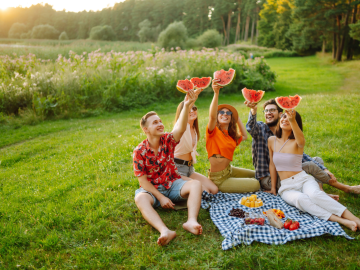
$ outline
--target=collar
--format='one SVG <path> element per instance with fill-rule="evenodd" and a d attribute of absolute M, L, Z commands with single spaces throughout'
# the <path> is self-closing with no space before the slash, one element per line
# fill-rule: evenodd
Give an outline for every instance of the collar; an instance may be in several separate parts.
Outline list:
<path fill-rule="evenodd" d="M 148 139 L 146 139 L 145 142 L 145 147 L 147 151 L 152 151 L 150 147 Z M 164 140 L 164 136 L 165 134 L 161 136 L 160 139 L 160 144 L 158 145 L 162 145 Z"/>

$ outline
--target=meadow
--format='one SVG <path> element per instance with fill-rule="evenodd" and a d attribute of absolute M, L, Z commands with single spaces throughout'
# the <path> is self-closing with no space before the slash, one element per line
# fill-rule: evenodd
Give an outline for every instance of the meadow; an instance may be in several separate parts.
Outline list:
<path fill-rule="evenodd" d="M 183 99 L 181 95 L 173 101 L 155 102 L 140 108 L 134 108 L 118 113 L 107 113 L 95 117 L 41 122 L 36 125 L 0 125 L 0 225 L 0 268 L 7 269 L 277 269 L 359 269 L 360 233 L 343 228 L 354 240 L 324 235 L 325 236 L 295 241 L 279 246 L 254 243 L 249 246 L 241 245 L 225 252 L 221 248 L 222 237 L 212 222 L 207 210 L 200 209 L 199 220 L 205 231 L 202 236 L 193 236 L 183 230 L 181 225 L 186 219 L 186 211 L 171 211 L 159 209 L 159 213 L 169 227 L 177 232 L 177 238 L 167 247 L 158 247 L 155 242 L 159 234 L 143 219 L 133 200 L 134 192 L 138 187 L 138 182 L 132 171 L 132 151 L 145 137 L 139 126 L 139 120 L 147 111 L 154 110 L 162 117 L 166 130 L 171 131 L 177 104 Z M 327 57 L 276 58 L 265 61 L 277 73 L 276 92 L 266 92 L 265 100 L 281 95 L 298 94 L 304 97 L 298 109 L 303 117 L 305 137 L 307 141 L 305 152 L 312 156 L 321 156 L 327 166 L 341 182 L 353 185 L 360 184 L 360 165 L 358 154 L 360 134 L 359 117 L 360 80 L 358 76 L 360 61 L 346 62 L 332 65 Z M 211 96 L 203 95 L 198 102 L 201 137 L 198 147 L 200 156 L 195 167 L 198 172 L 206 175 L 208 167 L 204 136 Z M 253 169 L 251 157 L 251 137 L 235 151 L 233 165 L 245 168 Z M 360 216 L 359 196 L 342 192 L 325 185 L 326 192 L 340 195 L 340 202 L 346 205 L 355 215 Z M 244 99 L 239 93 L 220 95 L 220 102 L 235 105 L 243 122 L 247 121 L 249 111 L 243 104 Z M 264 119 L 259 109 L 258 120 Z"/>

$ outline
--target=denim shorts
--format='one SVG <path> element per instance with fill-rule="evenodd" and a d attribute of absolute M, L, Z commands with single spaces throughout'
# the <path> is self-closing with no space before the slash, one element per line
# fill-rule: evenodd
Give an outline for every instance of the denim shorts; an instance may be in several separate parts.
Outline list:
<path fill-rule="evenodd" d="M 184 180 L 180 178 L 172 183 L 172 185 L 170 189 L 166 189 L 163 185 L 159 185 L 157 189 L 159 192 L 168 198 L 173 202 L 185 201 L 188 199 L 181 197 L 180 193 L 183 186 L 187 181 Z M 140 187 L 140 188 L 135 191 L 135 195 L 134 199 L 139 193 L 147 193 L 151 195 L 154 201 L 153 206 L 154 208 L 159 207 L 161 206 L 160 201 L 151 193 Z"/>
<path fill-rule="evenodd" d="M 179 174 L 183 176 L 190 177 L 191 174 L 195 172 L 193 165 L 189 166 L 181 164 L 179 164 L 175 162 L 175 164 L 178 170 Z"/>

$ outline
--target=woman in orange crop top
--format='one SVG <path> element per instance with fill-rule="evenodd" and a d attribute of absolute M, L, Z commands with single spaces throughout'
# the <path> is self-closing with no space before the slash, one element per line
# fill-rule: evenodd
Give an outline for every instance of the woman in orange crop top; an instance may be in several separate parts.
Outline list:
<path fill-rule="evenodd" d="M 301 161 L 305 144 L 305 139 L 302 130 L 302 122 L 300 114 L 293 110 L 283 113 L 277 125 L 275 136 L 269 137 L 268 144 L 270 159 L 270 164 L 269 168 L 270 172 L 272 187 L 270 193 L 276 195 L 277 171 L 281 180 L 281 186 L 278 192 L 283 200 L 289 204 L 305 212 L 307 212 L 321 219 L 337 222 L 346 226 L 354 231 L 360 229 L 360 219 L 355 216 L 341 204 L 327 195 L 324 191 L 322 191 L 312 175 L 308 175 L 301 167 Z"/>
<path fill-rule="evenodd" d="M 209 117 L 209 122 L 206 131 L 206 147 L 210 164 L 210 169 L 208 174 L 208 178 L 213 181 L 220 191 L 230 193 L 242 193 L 259 191 L 260 186 L 259 181 L 255 179 L 255 172 L 251 170 L 234 167 L 229 164 L 233 159 L 233 155 L 236 148 L 242 141 L 247 139 L 247 135 L 246 130 L 238 115 L 237 111 L 233 106 L 225 104 L 218 106 L 219 91 L 222 87 L 217 84 L 218 80 L 214 79 L 212 84 L 214 95 L 210 108 Z"/>

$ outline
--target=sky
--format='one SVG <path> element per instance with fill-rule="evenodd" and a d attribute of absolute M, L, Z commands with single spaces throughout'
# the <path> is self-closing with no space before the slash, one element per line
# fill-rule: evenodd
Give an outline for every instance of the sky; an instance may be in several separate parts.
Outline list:
<path fill-rule="evenodd" d="M 41 1 L 31 0 L 0 0 L 0 9 L 5 10 L 9 7 L 16 7 L 20 6 L 25 7 L 29 7 L 32 5 L 40 3 L 47 3 L 53 6 L 53 9 L 58 10 L 63 10 L 77 12 L 85 10 L 89 11 L 90 10 L 97 11 L 107 7 L 111 7 L 117 2 L 121 2 L 121 0 L 106 0 L 96 1 L 72 0 L 45 0 Z"/>

